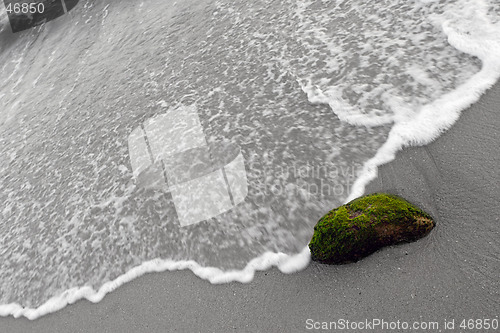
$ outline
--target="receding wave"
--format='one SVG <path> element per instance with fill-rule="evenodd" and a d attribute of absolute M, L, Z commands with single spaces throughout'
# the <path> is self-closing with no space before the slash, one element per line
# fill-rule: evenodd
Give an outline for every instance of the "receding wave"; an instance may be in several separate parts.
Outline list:
<path fill-rule="evenodd" d="M 44 25 L 12 35 L 2 14 L 0 34 L 0 155 L 0 236 L 0 314 L 36 318 L 85 297 L 94 303 L 119 286 L 147 272 L 187 269 L 215 284 L 230 281 L 250 282 L 255 271 L 275 266 L 287 273 L 303 269 L 309 262 L 308 242 L 316 222 L 326 211 L 364 193 L 364 186 L 376 176 L 376 167 L 387 162 L 404 146 L 430 143 L 455 122 L 463 109 L 475 102 L 500 77 L 500 7 L 493 1 L 386 1 L 382 3 L 371 1 L 253 1 L 242 5 L 223 1 L 180 5 L 158 0 L 142 4 L 128 1 L 103 5 L 96 1 L 82 1 L 70 13 Z M 237 147 L 244 161 L 247 192 L 232 192 L 233 208 L 199 222 L 182 217 L 175 190 L 140 187 L 136 181 L 130 135 L 144 131 L 146 141 L 148 123 L 173 114 L 189 114 L 196 115 L 207 147 L 228 141 Z M 246 193 L 243 201 L 236 204 L 233 193 Z"/>

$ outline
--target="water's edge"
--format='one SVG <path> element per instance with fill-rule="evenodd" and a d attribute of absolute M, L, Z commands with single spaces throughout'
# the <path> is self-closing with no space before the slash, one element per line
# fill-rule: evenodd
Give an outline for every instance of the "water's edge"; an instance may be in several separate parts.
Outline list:
<path fill-rule="evenodd" d="M 483 66 L 481 70 L 460 87 L 423 107 L 414 121 L 396 123 L 391 130 L 388 139 L 372 158 L 364 164 L 363 171 L 356 181 L 346 202 L 350 201 L 364 194 L 366 185 L 376 178 L 378 167 L 394 160 L 398 151 L 410 146 L 420 146 L 428 144 L 436 139 L 458 121 L 461 112 L 477 102 L 483 94 L 497 82 L 500 77 L 500 45 L 496 40 L 488 41 L 487 47 L 464 34 L 460 34 L 445 24 L 442 28 L 448 36 L 450 44 L 461 51 L 475 56 L 482 60 Z M 310 260 L 309 248 L 305 247 L 300 253 L 293 255 L 268 252 L 250 261 L 243 270 L 225 272 L 215 267 L 203 267 L 193 261 L 177 261 L 157 259 L 145 262 L 112 281 L 106 283 L 97 291 L 90 287 L 72 288 L 57 296 L 53 297 L 38 308 L 25 308 L 16 303 L 0 305 L 0 316 L 26 317 L 31 320 L 56 311 L 83 298 L 95 303 L 101 301 L 106 294 L 116 289 L 120 286 L 147 273 L 189 269 L 196 275 L 213 283 L 224 283 L 236 281 L 243 283 L 251 282 L 256 271 L 266 270 L 274 266 L 284 273 L 293 273 L 306 268 Z M 440 109 L 438 118 L 433 110 Z"/>

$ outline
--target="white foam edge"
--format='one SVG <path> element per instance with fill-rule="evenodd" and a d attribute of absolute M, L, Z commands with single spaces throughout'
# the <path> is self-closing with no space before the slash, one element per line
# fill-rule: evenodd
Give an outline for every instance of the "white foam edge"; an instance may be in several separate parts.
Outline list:
<path fill-rule="evenodd" d="M 179 261 L 156 259 L 146 262 L 133 268 L 126 273 L 120 276 L 114 280 L 106 283 L 97 291 L 88 286 L 79 288 L 71 288 L 59 295 L 51 298 L 42 305 L 37 308 L 26 308 L 16 303 L 0 305 L 0 316 L 7 316 L 11 315 L 16 318 L 23 316 L 30 320 L 33 320 L 50 313 L 60 310 L 69 304 L 72 304 L 81 299 L 86 299 L 94 303 L 100 302 L 105 295 L 113 291 L 122 285 L 135 279 L 147 273 L 181 270 L 189 269 L 197 276 L 214 284 L 233 282 L 247 283 L 253 280 L 255 272 L 267 270 L 276 265 L 280 271 L 289 274 L 306 268 L 310 260 L 310 255 L 309 250 L 306 246 L 300 253 L 293 255 L 289 255 L 282 253 L 276 253 L 268 252 L 250 261 L 243 270 L 226 272 L 214 267 L 203 267 L 194 261 Z"/>
<path fill-rule="evenodd" d="M 467 36 L 459 35 L 444 22 L 443 29 L 448 36 L 450 44 L 460 50 L 478 56 L 483 62 L 483 68 L 462 85 L 429 104 L 424 106 L 417 116 L 409 122 L 399 122 L 394 125 L 390 132 L 387 140 L 377 152 L 375 156 L 366 162 L 360 175 L 354 184 L 346 203 L 363 195 L 367 184 L 377 177 L 378 167 L 395 159 L 397 152 L 408 146 L 416 146 L 429 144 L 455 123 L 458 119 L 462 111 L 478 101 L 482 94 L 496 83 L 500 77 L 500 43 L 494 43 L 488 44 L 488 50 L 468 40 Z M 268 252 L 250 261 L 243 270 L 225 272 L 215 267 L 203 267 L 194 261 L 177 261 L 157 259 L 145 262 L 133 268 L 113 281 L 105 283 L 97 292 L 91 287 L 72 288 L 57 296 L 53 297 L 38 308 L 25 308 L 16 303 L 0 305 L 0 316 L 7 316 L 11 315 L 17 318 L 23 316 L 31 320 L 59 310 L 81 299 L 86 299 L 94 303 L 100 302 L 106 294 L 115 290 L 120 286 L 137 278 L 147 273 L 190 269 L 197 276 L 214 284 L 233 282 L 247 283 L 252 280 L 256 271 L 263 271 L 275 266 L 282 272 L 288 274 L 305 269 L 310 261 L 310 254 L 308 246 L 297 254 L 291 255 Z M 437 114 L 433 111 L 437 109 L 441 110 Z"/>
<path fill-rule="evenodd" d="M 410 146 L 421 146 L 429 144 L 452 126 L 459 118 L 462 111 L 468 108 L 479 100 L 481 96 L 500 79 L 500 40 L 487 39 L 482 41 L 474 41 L 466 35 L 460 34 L 450 27 L 449 22 L 445 21 L 442 25 L 444 33 L 448 36 L 449 43 L 458 50 L 478 57 L 482 62 L 482 69 L 459 87 L 428 104 L 423 106 L 415 118 L 405 121 L 396 122 L 390 131 L 386 142 L 380 147 L 375 156 L 364 164 L 362 171 L 353 185 L 352 190 L 346 202 L 351 201 L 364 194 L 366 185 L 377 177 L 378 167 L 394 160 L 398 151 Z M 495 35 L 500 36 L 500 29 L 491 29 L 499 32 Z"/>

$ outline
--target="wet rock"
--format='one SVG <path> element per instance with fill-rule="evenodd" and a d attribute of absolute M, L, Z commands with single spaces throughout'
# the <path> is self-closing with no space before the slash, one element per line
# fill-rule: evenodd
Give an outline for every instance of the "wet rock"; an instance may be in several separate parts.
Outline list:
<path fill-rule="evenodd" d="M 431 216 L 403 199 L 393 195 L 379 193 L 375 193 L 352 201 L 331 211 L 318 221 L 314 229 L 314 234 L 309 246 L 313 260 L 324 263 L 335 264 L 354 262 L 374 252 L 383 247 L 404 242 L 412 242 L 428 234 L 433 228 L 435 224 Z"/>

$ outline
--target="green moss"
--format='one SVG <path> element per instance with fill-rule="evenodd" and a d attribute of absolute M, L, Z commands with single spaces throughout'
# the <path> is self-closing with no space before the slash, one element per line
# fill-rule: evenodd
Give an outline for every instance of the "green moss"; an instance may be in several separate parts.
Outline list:
<path fill-rule="evenodd" d="M 352 201 L 331 211 L 318 221 L 314 229 L 314 234 L 309 246 L 313 260 L 329 263 L 339 263 L 352 262 L 372 253 L 385 246 L 402 242 L 413 241 L 426 235 L 435 225 L 431 217 L 426 213 L 403 199 L 393 195 L 380 193 L 375 193 Z"/>

